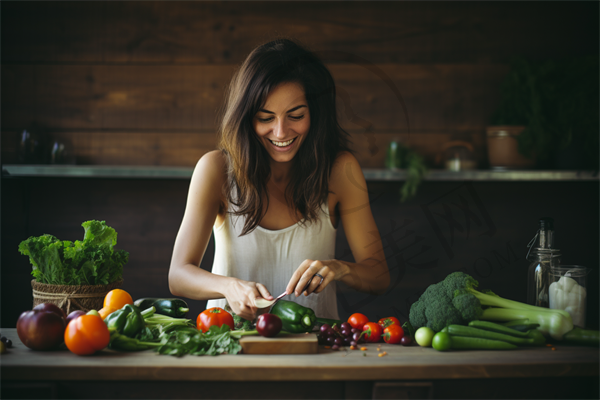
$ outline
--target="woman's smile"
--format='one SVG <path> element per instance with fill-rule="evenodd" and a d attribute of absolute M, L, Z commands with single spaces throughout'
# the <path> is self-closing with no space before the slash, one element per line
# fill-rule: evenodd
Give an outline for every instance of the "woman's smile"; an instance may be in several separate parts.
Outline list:
<path fill-rule="evenodd" d="M 277 141 L 269 139 L 270 142 L 276 147 L 278 151 L 286 151 L 290 149 L 293 142 L 294 143 L 296 139 L 297 138 L 294 138 L 287 141 Z"/>

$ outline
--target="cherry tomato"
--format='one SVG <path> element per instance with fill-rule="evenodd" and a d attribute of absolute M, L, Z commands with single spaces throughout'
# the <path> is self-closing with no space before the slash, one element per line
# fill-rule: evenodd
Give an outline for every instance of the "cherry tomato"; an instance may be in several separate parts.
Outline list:
<path fill-rule="evenodd" d="M 401 326 L 400 321 L 395 317 L 386 317 L 388 318 L 383 318 L 378 321 L 378 324 L 384 329 L 393 324 L 395 324 Z"/>
<path fill-rule="evenodd" d="M 391 344 L 395 344 L 400 343 L 402 338 L 404 335 L 404 330 L 400 325 L 392 324 L 385 328 L 383 332 L 383 340 L 387 343 Z"/>
<path fill-rule="evenodd" d="M 363 327 L 363 331 L 365 331 L 364 335 L 366 342 L 375 343 L 380 341 L 383 331 L 380 325 L 374 322 L 367 322 Z"/>
<path fill-rule="evenodd" d="M 221 308 L 217 307 L 212 307 L 214 308 L 207 309 L 198 315 L 197 320 L 197 329 L 203 332 L 207 332 L 210 327 L 214 325 L 220 327 L 225 324 L 229 326 L 232 331 L 234 328 L 234 324 L 233 317 L 227 312 Z"/>
<path fill-rule="evenodd" d="M 353 328 L 362 330 L 364 325 L 368 322 L 369 322 L 368 318 L 363 314 L 359 313 L 354 313 L 349 317 L 348 322 L 352 327 Z"/>
<path fill-rule="evenodd" d="M 78 355 L 89 355 L 103 349 L 109 344 L 110 338 L 110 334 L 108 329 L 101 317 L 89 314 L 80 316 L 72 320 L 68 325 L 64 334 L 64 340 L 67 347 L 70 351 Z"/>

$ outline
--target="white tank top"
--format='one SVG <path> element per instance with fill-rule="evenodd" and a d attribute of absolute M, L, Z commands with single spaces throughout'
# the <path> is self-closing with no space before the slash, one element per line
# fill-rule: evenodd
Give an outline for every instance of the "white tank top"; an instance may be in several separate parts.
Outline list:
<path fill-rule="evenodd" d="M 298 223 L 280 230 L 269 230 L 259 226 L 247 235 L 240 236 L 243 226 L 244 219 L 227 212 L 223 223 L 218 227 L 214 227 L 215 251 L 212 273 L 224 276 L 228 276 L 263 284 L 275 298 L 284 292 L 292 275 L 305 259 L 326 260 L 334 259 L 336 230 L 330 220 L 327 201 L 319 212 L 319 219 L 313 223 L 305 225 Z M 290 300 L 312 309 L 317 317 L 339 319 L 337 308 L 336 285 L 333 281 L 320 293 L 297 297 L 293 294 L 286 296 L 282 300 Z M 207 308 L 216 307 L 224 308 L 227 299 L 208 300 Z"/>

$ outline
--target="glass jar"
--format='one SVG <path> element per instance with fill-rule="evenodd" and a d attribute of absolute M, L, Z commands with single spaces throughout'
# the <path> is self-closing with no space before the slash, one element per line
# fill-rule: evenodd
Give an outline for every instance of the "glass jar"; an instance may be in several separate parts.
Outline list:
<path fill-rule="evenodd" d="M 562 265 L 557 267 L 551 267 L 548 272 L 549 292 L 549 308 L 567 311 L 571 316 L 574 325 L 585 329 L 586 316 L 587 284 L 587 279 L 590 269 L 582 266 L 574 265 Z"/>
<path fill-rule="evenodd" d="M 546 217 L 539 220 L 539 228 L 534 237 L 527 246 L 531 248 L 527 255 L 527 259 L 530 263 L 528 270 L 528 278 L 527 303 L 532 305 L 549 308 L 549 271 L 554 268 L 558 268 L 560 264 L 560 250 L 554 247 L 554 229 L 553 225 L 554 219 Z"/>
<path fill-rule="evenodd" d="M 528 286 L 527 303 L 532 305 L 549 308 L 549 272 L 560 266 L 560 252 L 556 249 L 550 249 L 546 251 L 537 251 L 533 260 L 529 265 L 528 274 Z"/>
<path fill-rule="evenodd" d="M 476 163 L 474 155 L 474 149 L 471 143 L 463 141 L 452 141 L 447 143 L 443 146 L 444 156 L 444 165 L 447 170 L 454 171 L 471 170 L 476 169 Z"/>

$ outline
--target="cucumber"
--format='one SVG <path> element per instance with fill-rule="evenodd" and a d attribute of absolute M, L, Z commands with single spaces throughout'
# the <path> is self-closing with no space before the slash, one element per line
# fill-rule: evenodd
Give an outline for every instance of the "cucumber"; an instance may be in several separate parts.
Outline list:
<path fill-rule="evenodd" d="M 473 337 L 452 336 L 451 341 L 451 349 L 469 349 L 492 350 L 508 350 L 517 348 L 517 346 L 513 344 L 504 341 Z"/>
<path fill-rule="evenodd" d="M 524 338 L 520 338 L 509 335 L 466 326 L 458 325 L 448 325 L 448 333 L 453 337 L 461 337 L 480 338 L 493 340 L 497 340 L 517 345 L 527 346 L 528 345 L 534 345 L 535 343 L 533 339 Z"/>
<path fill-rule="evenodd" d="M 183 300 L 178 298 L 140 298 L 133 303 L 142 310 L 152 307 L 155 307 L 155 313 L 165 315 L 176 318 L 184 318 L 189 310 L 187 303 Z"/>

